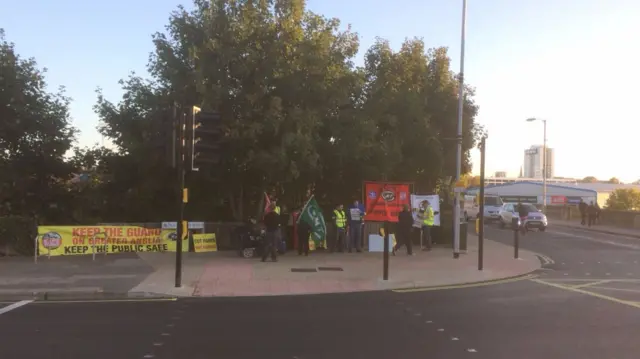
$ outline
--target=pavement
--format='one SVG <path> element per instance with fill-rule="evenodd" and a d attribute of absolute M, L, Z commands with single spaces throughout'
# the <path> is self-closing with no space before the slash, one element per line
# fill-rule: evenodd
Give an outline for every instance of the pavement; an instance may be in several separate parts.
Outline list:
<path fill-rule="evenodd" d="M 246 296 L 308 294 L 365 291 L 432 286 L 442 286 L 493 280 L 523 275 L 540 268 L 541 263 L 534 253 L 521 250 L 520 259 L 514 259 L 510 246 L 490 241 L 485 242 L 485 266 L 483 271 L 477 271 L 477 237 L 469 233 L 468 250 L 457 259 L 453 260 L 451 249 L 435 247 L 431 252 L 417 251 L 414 257 L 400 251 L 397 256 L 390 256 L 388 281 L 382 279 L 383 264 L 382 253 L 311 253 L 309 257 L 299 256 L 292 251 L 280 257 L 278 262 L 261 262 L 257 259 L 243 259 L 230 252 L 188 253 L 184 255 L 181 287 L 175 288 L 175 253 L 145 253 L 103 256 L 97 256 L 95 261 L 89 256 L 39 258 L 38 263 L 28 258 L 16 258 L 0 261 L 0 271 L 11 274 L 0 279 L 0 299 L 50 299 L 135 297 Z"/>
<path fill-rule="evenodd" d="M 190 359 L 209 358 L 292 358 L 303 359 L 348 358 L 386 359 L 391 358 L 508 359 L 571 358 L 600 359 L 605 358 L 636 359 L 640 350 L 637 325 L 640 320 L 640 249 L 629 247 L 631 238 L 579 230 L 553 225 L 545 232 L 530 232 L 520 240 L 521 249 L 539 253 L 545 264 L 534 273 L 535 277 L 521 277 L 490 282 L 436 287 L 295 296 L 270 296 L 202 298 L 146 298 L 122 300 L 29 302 L 6 312 L 0 308 L 0 342 L 3 358 L 170 358 Z M 509 245 L 513 243 L 513 231 L 487 227 L 486 235 L 489 241 Z M 485 257 L 485 263 L 488 267 L 496 258 Z"/>

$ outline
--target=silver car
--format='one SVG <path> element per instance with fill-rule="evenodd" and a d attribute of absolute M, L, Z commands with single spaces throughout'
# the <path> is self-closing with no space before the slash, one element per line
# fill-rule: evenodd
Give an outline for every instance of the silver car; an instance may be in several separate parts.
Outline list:
<path fill-rule="evenodd" d="M 528 203 L 522 203 L 521 205 L 527 209 L 528 213 L 524 224 L 528 229 L 535 228 L 541 231 L 545 231 L 548 225 L 548 221 L 546 215 L 543 213 L 532 204 Z M 511 225 L 513 218 L 519 218 L 518 205 L 517 203 L 505 203 L 502 207 L 499 213 L 501 229 Z"/>

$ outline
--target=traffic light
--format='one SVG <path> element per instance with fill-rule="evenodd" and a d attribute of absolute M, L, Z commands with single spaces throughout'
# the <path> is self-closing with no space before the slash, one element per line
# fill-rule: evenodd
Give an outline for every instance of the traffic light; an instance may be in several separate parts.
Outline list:
<path fill-rule="evenodd" d="M 189 146 L 191 149 L 191 171 L 197 171 L 202 166 L 218 163 L 221 156 L 222 144 L 225 134 L 222 126 L 221 117 L 218 112 L 208 112 L 202 111 L 199 107 L 193 106 L 192 113 L 189 117 L 191 123 L 187 123 L 187 128 L 191 130 L 189 142 Z"/>

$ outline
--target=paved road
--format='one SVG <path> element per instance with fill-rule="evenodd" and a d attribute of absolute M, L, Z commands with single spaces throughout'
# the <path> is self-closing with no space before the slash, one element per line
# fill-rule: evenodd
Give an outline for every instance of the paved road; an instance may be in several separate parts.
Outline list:
<path fill-rule="evenodd" d="M 548 233 L 530 233 L 522 242 L 522 246 L 544 254 L 555 260 L 538 278 L 484 286 L 445 290 L 251 298 L 189 299 L 172 301 L 149 301 L 70 303 L 31 303 L 0 315 L 0 343 L 3 358 L 73 358 L 77 357 L 106 358 L 224 358 L 228 359 L 271 358 L 319 359 L 324 358 L 453 358 L 521 359 L 555 358 L 637 358 L 640 348 L 637 335 L 640 312 L 639 265 L 633 261 L 639 257 L 640 250 L 629 248 L 626 240 L 604 235 L 584 234 L 571 230 L 550 228 Z M 501 241 L 509 241 L 511 233 L 489 228 L 486 236 Z"/>

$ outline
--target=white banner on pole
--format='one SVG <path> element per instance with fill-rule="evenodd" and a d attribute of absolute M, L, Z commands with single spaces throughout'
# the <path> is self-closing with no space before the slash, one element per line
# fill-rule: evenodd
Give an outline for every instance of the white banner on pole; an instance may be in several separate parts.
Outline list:
<path fill-rule="evenodd" d="M 411 194 L 411 209 L 416 209 L 415 213 L 413 210 L 414 223 L 414 227 L 420 228 L 422 225 L 417 223 L 417 212 L 420 208 L 420 203 L 424 201 L 428 201 L 432 208 L 435 214 L 434 219 L 434 226 L 440 226 L 440 206 L 439 195 L 417 195 Z"/>

